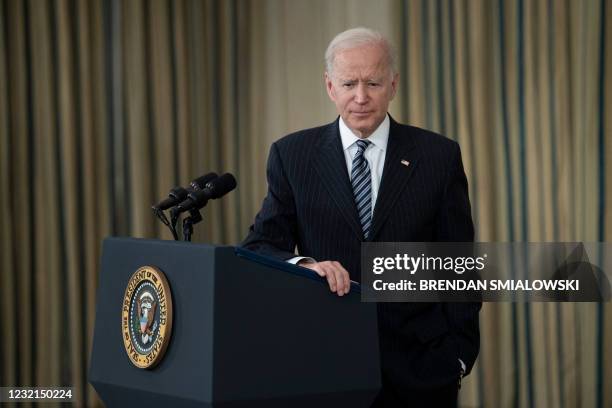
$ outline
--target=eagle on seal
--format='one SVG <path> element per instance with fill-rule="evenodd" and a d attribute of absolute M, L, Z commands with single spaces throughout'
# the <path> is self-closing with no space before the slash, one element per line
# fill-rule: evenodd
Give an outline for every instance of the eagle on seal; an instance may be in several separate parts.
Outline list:
<path fill-rule="evenodd" d="M 145 344 L 152 340 L 153 334 L 151 327 L 153 324 L 157 304 L 154 300 L 152 295 L 148 292 L 144 292 L 137 301 L 137 311 L 139 319 L 142 343 Z"/>

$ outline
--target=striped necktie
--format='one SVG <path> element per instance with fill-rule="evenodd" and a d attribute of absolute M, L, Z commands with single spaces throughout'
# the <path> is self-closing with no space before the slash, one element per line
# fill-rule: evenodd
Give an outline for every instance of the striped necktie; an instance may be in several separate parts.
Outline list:
<path fill-rule="evenodd" d="M 365 151 L 372 142 L 365 140 L 357 140 L 358 151 L 352 161 L 351 181 L 358 213 L 364 236 L 367 240 L 370 230 L 372 217 L 371 188 L 371 175 L 368 163 L 364 156 Z"/>

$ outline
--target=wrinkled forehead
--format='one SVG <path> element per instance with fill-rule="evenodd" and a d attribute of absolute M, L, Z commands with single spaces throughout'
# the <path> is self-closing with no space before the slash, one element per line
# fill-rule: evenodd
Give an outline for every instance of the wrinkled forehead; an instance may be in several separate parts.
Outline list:
<path fill-rule="evenodd" d="M 380 79 L 390 74 L 391 70 L 388 55 L 382 47 L 374 45 L 348 49 L 339 51 L 335 56 L 334 61 L 332 75 L 338 79 Z"/>

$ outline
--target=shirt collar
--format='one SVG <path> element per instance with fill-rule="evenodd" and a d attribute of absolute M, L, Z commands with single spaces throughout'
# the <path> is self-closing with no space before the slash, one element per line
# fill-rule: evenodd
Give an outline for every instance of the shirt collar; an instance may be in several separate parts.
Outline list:
<path fill-rule="evenodd" d="M 390 122 L 389 116 L 387 114 L 382 122 L 374 132 L 369 137 L 365 138 L 381 150 L 385 151 L 387 146 L 389 136 Z M 345 151 L 358 140 L 360 140 L 345 123 L 341 116 L 339 119 L 339 128 L 342 144 Z"/>

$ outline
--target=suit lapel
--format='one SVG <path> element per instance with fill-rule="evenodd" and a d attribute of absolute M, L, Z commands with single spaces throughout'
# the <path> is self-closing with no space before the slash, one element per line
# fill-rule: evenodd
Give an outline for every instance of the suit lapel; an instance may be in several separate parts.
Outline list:
<path fill-rule="evenodd" d="M 371 234 L 369 240 L 374 240 L 377 235 L 390 214 L 391 210 L 414 171 L 418 163 L 419 157 L 419 151 L 415 147 L 415 140 L 406 132 L 402 130 L 401 126 L 391 119 L 389 138 L 381 183 L 379 190 L 374 212 Z"/>
<path fill-rule="evenodd" d="M 317 152 L 314 156 L 314 166 L 328 192 L 337 206 L 340 212 L 355 234 L 361 239 L 363 239 L 363 232 L 360 224 L 347 169 L 346 162 L 339 133 L 338 119 L 335 122 L 327 126 L 316 148 Z"/>

